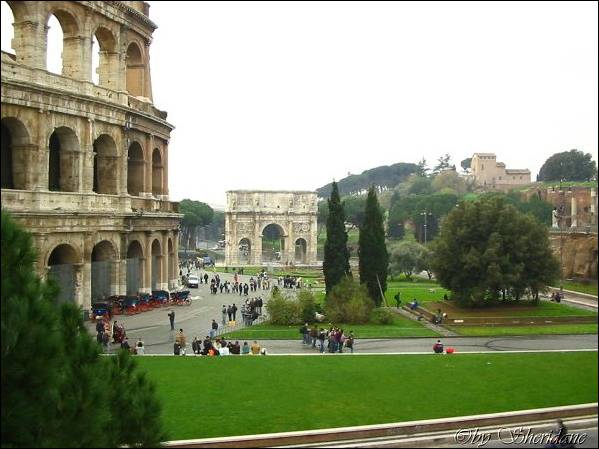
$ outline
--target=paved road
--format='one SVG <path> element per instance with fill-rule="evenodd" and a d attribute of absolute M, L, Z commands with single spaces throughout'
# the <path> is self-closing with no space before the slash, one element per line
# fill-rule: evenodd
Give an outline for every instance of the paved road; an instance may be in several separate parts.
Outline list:
<path fill-rule="evenodd" d="M 224 294 L 210 295 L 208 285 L 203 284 L 197 289 L 192 289 L 192 306 L 177 306 L 157 309 L 131 316 L 115 316 L 116 320 L 124 324 L 132 346 L 140 337 L 144 340 L 147 354 L 172 354 L 175 332 L 171 331 L 167 313 L 171 310 L 175 311 L 175 329 L 182 328 L 187 337 L 188 349 L 194 336 L 202 338 L 208 334 L 213 318 L 221 325 L 221 306 L 235 303 L 239 307 L 247 297 L 236 294 Z M 598 349 L 597 335 L 563 335 L 558 336 L 488 337 L 443 337 L 442 340 L 446 347 L 451 345 L 458 352 L 522 350 L 545 350 Z M 429 352 L 436 338 L 375 339 L 360 340 L 358 335 L 355 351 L 361 353 L 416 352 Z M 259 342 L 272 354 L 311 354 L 316 352 L 313 348 L 303 346 L 299 340 L 267 340 Z M 265 300 L 270 292 L 260 290 L 254 293 L 250 292 L 249 298 L 262 295 Z M 232 274 L 220 273 L 221 280 L 232 279 Z M 95 335 L 94 323 L 87 323 L 91 334 Z M 251 276 L 241 276 L 245 283 Z M 210 277 L 215 273 L 208 271 Z"/>

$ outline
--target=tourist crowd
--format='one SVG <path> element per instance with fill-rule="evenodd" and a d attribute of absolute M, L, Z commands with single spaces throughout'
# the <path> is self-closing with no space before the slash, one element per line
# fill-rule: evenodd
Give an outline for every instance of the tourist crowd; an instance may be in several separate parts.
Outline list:
<path fill-rule="evenodd" d="M 318 349 L 320 353 L 344 353 L 343 348 L 346 348 L 350 353 L 354 353 L 355 341 L 355 337 L 352 330 L 347 335 L 343 329 L 333 326 L 328 329 L 322 328 L 315 326 L 310 327 L 307 322 L 299 329 L 302 336 L 302 344 L 309 345 L 314 349 Z"/>

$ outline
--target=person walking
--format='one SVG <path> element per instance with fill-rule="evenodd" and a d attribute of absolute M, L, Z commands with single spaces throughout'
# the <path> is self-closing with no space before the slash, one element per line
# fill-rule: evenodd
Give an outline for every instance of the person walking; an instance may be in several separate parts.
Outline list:
<path fill-rule="evenodd" d="M 174 326 L 175 316 L 175 312 L 172 310 L 170 310 L 170 312 L 168 315 L 170 323 L 171 331 L 175 330 Z"/>
<path fill-rule="evenodd" d="M 213 319 L 212 321 L 210 333 L 210 338 L 213 339 L 215 338 L 217 330 L 218 330 L 218 323 Z"/>
<path fill-rule="evenodd" d="M 400 307 L 401 301 L 401 294 L 399 291 L 394 297 L 394 298 L 396 301 L 396 306 L 399 310 Z"/>
<path fill-rule="evenodd" d="M 232 307 L 230 304 L 227 308 L 228 322 L 232 321 Z"/>
<path fill-rule="evenodd" d="M 227 317 L 227 309 L 225 305 L 223 305 L 222 308 L 222 321 L 221 321 L 223 326 L 225 326 Z"/>
<path fill-rule="evenodd" d="M 236 313 L 238 309 L 236 305 L 235 304 L 234 302 L 231 308 L 232 310 L 233 321 L 236 321 Z"/>

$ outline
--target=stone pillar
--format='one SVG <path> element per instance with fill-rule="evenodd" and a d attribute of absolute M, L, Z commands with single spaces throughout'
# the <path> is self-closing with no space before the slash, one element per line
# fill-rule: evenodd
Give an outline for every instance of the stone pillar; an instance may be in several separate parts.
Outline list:
<path fill-rule="evenodd" d="M 296 240 L 294 231 L 293 226 L 293 221 L 289 220 L 287 223 L 288 233 L 286 239 L 285 237 L 287 247 L 285 249 L 284 254 L 286 254 L 286 261 L 290 264 L 295 264 L 295 240 Z"/>
<path fill-rule="evenodd" d="M 62 75 L 68 77 L 85 81 L 91 81 L 91 38 L 84 36 L 65 36 L 63 40 L 63 62 Z"/>
<path fill-rule="evenodd" d="M 100 51 L 100 64 L 97 70 L 99 77 L 99 85 L 108 89 L 116 91 L 120 90 L 120 76 L 119 72 L 120 66 L 120 55 L 118 52 L 110 51 Z"/>
<path fill-rule="evenodd" d="M 126 288 L 127 290 L 127 264 L 126 259 L 120 259 L 115 261 L 117 273 L 117 279 L 116 286 L 114 294 L 117 295 L 126 295 L 127 293 Z"/>
<path fill-rule="evenodd" d="M 143 263 L 143 269 L 144 273 L 143 280 L 143 287 L 140 288 L 140 291 L 144 293 L 151 293 L 152 287 L 152 249 L 151 251 L 152 241 L 151 236 L 147 235 L 145 237 L 145 244 L 144 253 L 145 257 Z"/>
<path fill-rule="evenodd" d="M 262 263 L 262 235 L 260 231 L 261 224 L 259 220 L 255 220 L 254 225 L 254 234 L 255 238 L 253 240 L 251 250 L 251 255 L 250 264 L 260 266 Z M 237 241 L 233 242 L 234 246 L 234 250 L 238 251 Z"/>
<path fill-rule="evenodd" d="M 91 311 L 91 263 L 89 262 L 73 264 L 74 274 L 74 286 L 73 291 L 75 304 L 82 307 L 84 313 Z"/>
<path fill-rule="evenodd" d="M 49 128 L 50 126 L 48 118 L 48 114 L 46 114 L 40 109 L 37 118 L 37 145 L 38 149 L 37 154 L 36 170 L 37 174 L 36 190 L 48 190 L 49 154 Z"/>
<path fill-rule="evenodd" d="M 140 192 L 140 196 L 150 198 L 152 197 L 152 160 L 152 156 L 154 145 L 154 136 L 151 134 L 149 134 L 146 139 L 145 157 L 144 166 L 144 181 L 143 192 L 144 193 Z"/>
<path fill-rule="evenodd" d="M 573 194 L 571 200 L 571 228 L 575 228 L 578 226 L 577 219 L 577 199 L 574 193 Z"/>
<path fill-rule="evenodd" d="M 590 208 L 591 218 L 590 216 L 591 225 L 597 225 L 597 216 L 596 218 L 597 210 L 597 205 L 598 201 L 597 196 L 597 189 L 593 188 L 592 190 L 591 188 L 591 201 Z"/>
<path fill-rule="evenodd" d="M 172 262 L 174 267 L 174 277 L 172 281 L 172 288 L 177 288 L 179 281 L 179 261 L 178 257 L 179 251 L 179 231 L 174 231 L 173 234 L 174 259 Z"/>
<path fill-rule="evenodd" d="M 311 265 L 316 265 L 317 263 L 317 217 L 315 214 L 311 219 L 309 234 L 309 239 L 308 244 L 309 246 L 307 252 L 307 263 Z"/>
<path fill-rule="evenodd" d="M 168 251 L 168 233 L 164 232 L 162 236 L 162 244 L 161 242 L 162 250 L 162 273 L 160 281 L 160 290 L 168 290 L 169 286 L 169 267 L 170 259 Z"/>
<path fill-rule="evenodd" d="M 163 147 L 163 158 L 162 162 L 163 168 L 163 176 L 162 197 L 163 200 L 168 200 L 169 195 L 168 182 L 168 145 L 166 142 Z"/>
<path fill-rule="evenodd" d="M 27 18 L 13 24 L 14 32 L 14 37 L 11 44 L 16 54 L 17 62 L 30 67 L 42 69 L 46 69 L 46 59 L 47 35 L 48 27 L 43 23 L 32 18 Z"/>

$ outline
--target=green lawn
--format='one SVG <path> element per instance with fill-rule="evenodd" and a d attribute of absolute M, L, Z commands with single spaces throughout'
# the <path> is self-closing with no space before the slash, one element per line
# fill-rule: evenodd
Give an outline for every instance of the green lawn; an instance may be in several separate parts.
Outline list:
<path fill-rule="evenodd" d="M 593 283 L 584 283 L 572 281 L 565 281 L 561 283 L 564 289 L 593 295 L 598 297 L 598 285 L 596 281 Z"/>
<path fill-rule="evenodd" d="M 447 313 L 450 319 L 462 317 L 515 317 L 519 318 L 530 317 L 543 317 L 572 316 L 597 316 L 597 312 L 578 308 L 564 304 L 545 301 L 541 301 L 537 306 L 526 302 L 475 308 L 462 308 L 453 301 L 447 302 L 441 302 L 429 302 L 424 304 L 425 308 L 432 312 L 436 312 L 439 307 L 442 311 Z"/>
<path fill-rule="evenodd" d="M 413 355 L 391 356 L 286 356 L 180 357 L 140 357 L 136 361 L 154 382 L 163 405 L 163 424 L 170 440 L 302 430 L 417 420 L 595 402 L 597 398 L 597 352 L 572 352 L 568 353 Z"/>
<path fill-rule="evenodd" d="M 448 326 L 448 328 L 462 336 L 495 336 L 542 335 L 565 334 L 598 334 L 598 324 L 557 324 L 555 325 L 515 326 Z"/>
<path fill-rule="evenodd" d="M 400 316 L 395 316 L 393 324 L 389 325 L 367 324 L 336 324 L 341 328 L 347 331 L 352 330 L 357 338 L 383 338 L 406 337 L 421 337 L 436 336 L 436 333 L 421 325 L 417 322 Z M 294 325 L 288 326 L 282 325 L 260 324 L 225 334 L 226 339 L 253 340 L 284 339 L 300 339 L 299 329 L 301 325 Z M 325 322 L 320 326 L 328 327 L 329 322 Z"/>

